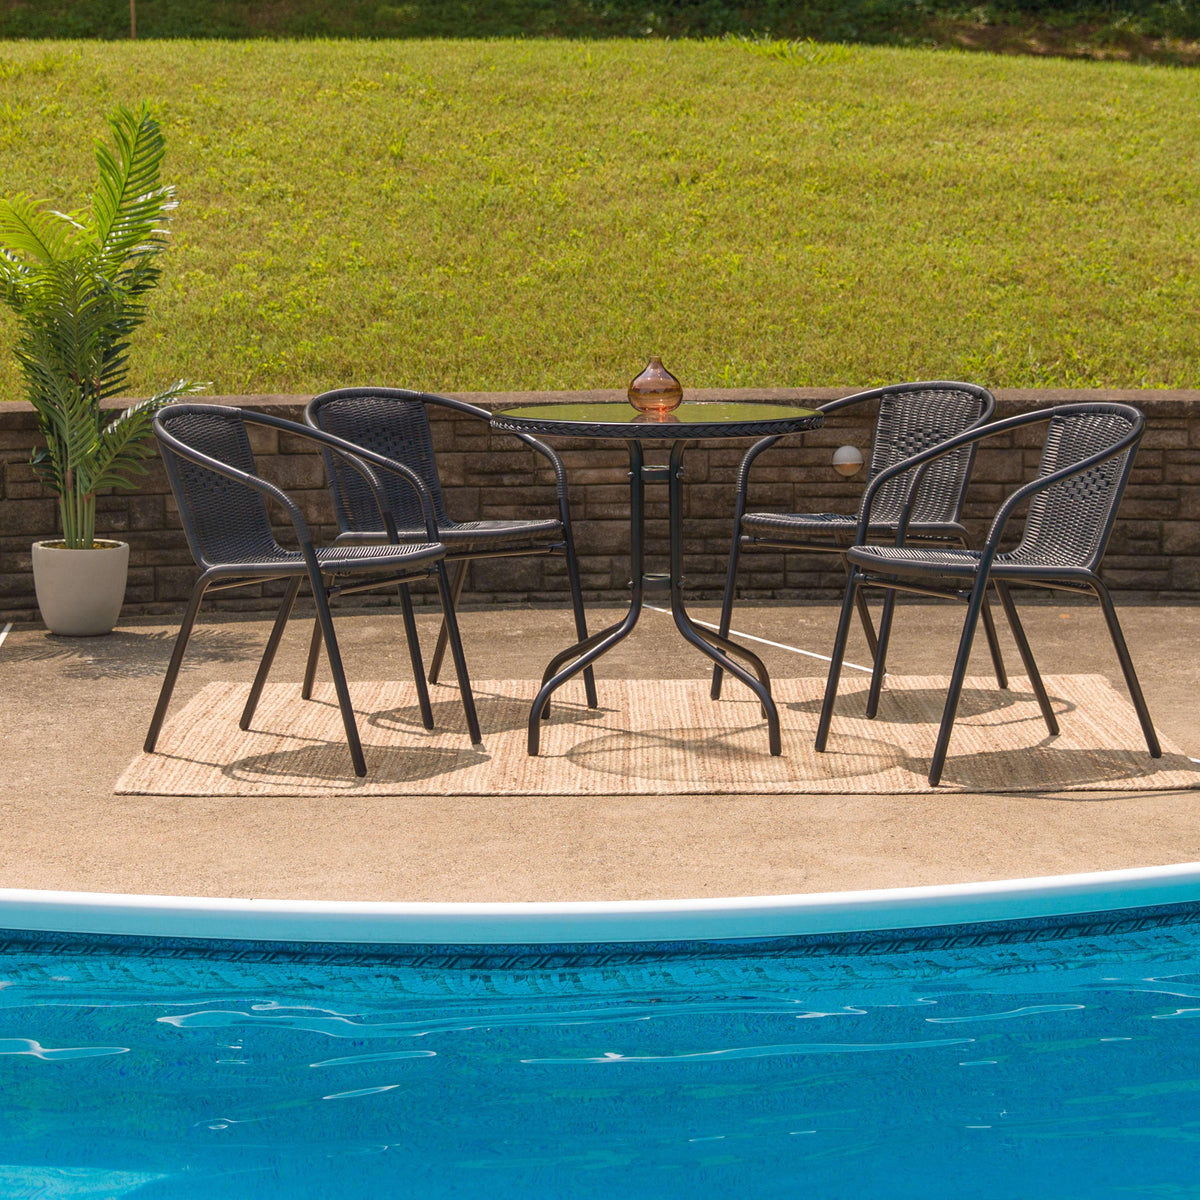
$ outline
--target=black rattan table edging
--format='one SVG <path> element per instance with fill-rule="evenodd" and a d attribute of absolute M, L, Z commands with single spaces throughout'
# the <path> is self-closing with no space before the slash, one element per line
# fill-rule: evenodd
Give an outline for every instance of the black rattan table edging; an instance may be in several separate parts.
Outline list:
<path fill-rule="evenodd" d="M 624 441 L 629 452 L 631 595 L 630 610 L 620 621 L 557 653 L 547 665 L 529 717 L 528 753 L 536 756 L 540 743 L 540 726 L 554 691 L 628 636 L 636 625 L 648 590 L 668 590 L 673 621 L 683 638 L 756 693 L 767 722 L 770 754 L 782 753 L 777 707 L 772 699 L 768 671 L 757 655 L 726 637 L 697 625 L 687 614 L 682 593 L 682 459 L 688 444 L 698 440 L 757 438 L 820 428 L 824 418 L 819 411 L 784 404 L 740 402 L 686 402 L 666 416 L 643 415 L 624 403 L 554 404 L 502 410 L 493 414 L 490 425 L 498 431 L 580 439 Z M 670 565 L 668 574 L 645 572 L 645 483 L 668 484 Z M 642 442 L 660 442 L 672 445 L 667 465 L 645 465 Z"/>

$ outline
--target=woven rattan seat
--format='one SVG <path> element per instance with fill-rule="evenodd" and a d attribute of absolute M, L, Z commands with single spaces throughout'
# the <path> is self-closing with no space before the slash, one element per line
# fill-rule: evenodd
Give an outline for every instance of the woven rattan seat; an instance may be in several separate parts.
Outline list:
<path fill-rule="evenodd" d="M 348 570 L 391 569 L 400 559 L 393 553 L 382 552 L 379 546 L 355 546 L 314 547 L 314 557 L 325 573 L 338 574 Z M 256 573 L 267 575 L 291 575 L 304 566 L 306 559 L 301 551 L 278 546 L 263 551 L 253 559 Z M 440 547 L 442 552 L 434 557 L 444 556 L 444 547 L 439 543 L 425 543 L 406 544 L 404 560 L 416 561 L 433 552 L 433 547 Z"/>
<path fill-rule="evenodd" d="M 995 398 L 984 387 L 962 382 L 930 381 L 889 385 L 840 398 L 819 407 L 826 417 L 864 404 L 878 404 L 868 466 L 867 484 L 900 462 L 988 421 L 995 409 Z M 747 511 L 751 469 L 760 455 L 781 439 L 771 436 L 755 443 L 745 454 L 738 472 L 733 535 L 719 626 L 721 636 L 729 635 L 741 553 L 747 549 L 833 553 L 844 558 L 858 528 L 858 514 Z M 959 518 L 974 459 L 973 444 L 933 462 L 924 474 L 907 529 L 908 538 L 966 546 L 969 538 Z M 869 536 L 894 540 L 906 490 L 905 480 L 899 476 L 880 491 L 873 512 Z M 1008 683 L 989 608 L 984 610 L 985 627 L 1000 687 Z M 865 601 L 860 597 L 857 607 L 871 651 L 877 649 L 876 633 Z M 713 673 L 712 697 L 719 697 L 722 672 L 718 666 Z"/>
<path fill-rule="evenodd" d="M 844 534 L 849 539 L 857 529 L 857 515 L 834 513 L 800 514 L 757 512 L 744 514 L 741 525 L 743 538 L 754 539 L 744 544 L 756 544 L 770 539 L 771 535 L 780 534 L 792 538 L 809 536 L 820 537 L 832 534 Z M 944 534 L 945 525 L 913 523 L 909 527 L 909 536 L 935 538 Z M 869 536 L 886 536 L 895 533 L 895 524 L 873 523 Z"/>
<path fill-rule="evenodd" d="M 847 558 L 869 570 L 901 574 L 909 573 L 962 578 L 972 576 L 978 570 L 980 551 L 947 547 L 933 549 L 867 545 L 848 549 Z M 1066 547 L 1046 547 L 1035 552 L 1029 547 L 1021 547 L 996 553 L 989 570 L 993 579 L 1010 579 L 1019 580 L 1025 576 L 1029 567 L 1070 569 L 1076 560 Z"/>
<path fill-rule="evenodd" d="M 1162 754 L 1109 591 L 1097 573 L 1144 428 L 1143 414 L 1128 405 L 1084 402 L 1016 416 L 964 434 L 878 475 L 867 488 L 853 545 L 846 553 L 849 573 L 816 740 L 816 749 L 825 750 L 852 613 L 864 587 L 882 588 L 890 598 L 898 591 L 966 600 L 967 612 L 929 775 L 932 786 L 940 781 L 976 627 L 989 586 L 998 591 L 1050 735 L 1058 734 L 1058 725 L 1010 593 L 1013 584 L 1092 593 L 1099 599 L 1151 757 Z M 929 468 L 941 456 L 955 455 L 983 440 L 1039 422 L 1047 426 L 1038 475 L 1006 498 L 997 511 L 981 550 L 866 544 L 876 498 L 914 468 Z M 887 606 L 880 624 L 867 710 L 868 717 L 876 716 L 890 635 L 892 608 Z M 1025 511 L 1024 527 L 1015 547 L 1000 549 L 1012 516 Z M 906 503 L 899 516 L 899 533 L 904 533 Z"/>
<path fill-rule="evenodd" d="M 848 559 L 870 570 L 872 562 L 878 564 L 879 569 L 900 573 L 908 571 L 923 574 L 942 574 L 953 577 L 973 576 L 978 567 L 980 553 L 967 549 L 942 547 L 935 549 L 866 545 L 861 547 L 851 547 L 847 552 Z"/>
<path fill-rule="evenodd" d="M 451 601 L 457 605 L 471 563 L 481 559 L 530 555 L 562 555 L 565 559 L 577 636 L 586 639 L 587 628 L 572 531 L 565 469 L 558 454 L 529 434 L 513 434 L 549 462 L 555 478 L 559 513 L 555 517 L 455 520 L 446 511 L 429 414 L 438 409 L 478 419 L 489 433 L 490 414 L 484 409 L 449 397 L 415 391 L 377 387 L 340 388 L 312 398 L 304 415 L 309 425 L 406 466 L 421 478 L 433 503 L 438 539 L 446 546 L 451 572 Z M 339 541 L 378 541 L 385 536 L 378 510 L 360 476 L 335 455 L 325 453 L 340 530 Z M 424 517 L 408 491 L 388 476 L 382 482 L 402 540 L 424 537 Z M 444 625 L 429 666 L 429 681 L 437 682 L 448 633 Z M 588 705 L 598 705 L 591 668 L 584 673 Z"/>
<path fill-rule="evenodd" d="M 201 571 L 177 638 L 145 744 L 146 753 L 153 753 L 202 599 L 208 590 L 241 587 L 283 577 L 289 581 L 241 719 L 241 728 L 248 729 L 300 587 L 306 579 L 312 588 L 320 633 L 328 648 L 330 665 L 355 772 L 361 776 L 367 772 L 329 607 L 329 597 L 384 586 L 400 586 L 405 627 L 425 728 L 434 726 L 407 583 L 433 575 L 437 579 L 472 742 L 481 740 L 444 565 L 446 547 L 438 540 L 432 500 L 419 477 L 405 468 L 318 431 L 281 418 L 215 405 L 181 404 L 163 408 L 154 418 L 156 436 L 190 549 Z M 346 469 L 356 472 L 374 499 L 386 542 L 315 547 L 303 514 L 285 492 L 259 475 L 246 426 L 263 426 L 318 443 Z M 422 539 L 400 543 L 382 483 L 384 477 L 393 478 L 393 493 L 407 487 L 425 513 Z M 277 503 L 288 516 L 299 548 L 284 547 L 276 538 L 267 508 L 267 498 Z M 304 697 L 311 695 L 311 678 L 305 678 Z"/>

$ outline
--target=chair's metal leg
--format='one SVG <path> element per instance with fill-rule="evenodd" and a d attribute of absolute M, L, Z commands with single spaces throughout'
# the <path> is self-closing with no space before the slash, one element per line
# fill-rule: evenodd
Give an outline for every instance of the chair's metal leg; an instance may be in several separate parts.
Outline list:
<path fill-rule="evenodd" d="M 195 586 L 187 609 L 176 638 L 172 653 L 144 745 L 145 752 L 151 754 L 154 750 L 178 676 L 184 655 L 203 597 L 210 581 L 203 576 Z"/>
<path fill-rule="evenodd" d="M 399 588 L 404 626 L 409 650 L 418 702 L 424 728 L 431 731 L 434 727 L 434 723 L 424 669 L 410 590 L 407 584 L 400 584 Z"/>
<path fill-rule="evenodd" d="M 878 630 L 878 638 L 866 708 L 866 716 L 873 720 L 877 714 L 881 689 L 886 672 L 886 660 L 894 614 L 896 595 L 894 590 L 888 589 L 885 594 L 882 613 Z"/>
<path fill-rule="evenodd" d="M 334 629 L 326 589 L 320 573 L 310 569 L 310 579 L 317 611 L 317 617 L 326 647 L 329 666 L 334 680 L 335 689 L 355 773 L 359 777 L 366 776 L 366 765 Z"/>
<path fill-rule="evenodd" d="M 455 667 L 471 743 L 476 745 L 482 741 L 473 695 L 469 679 L 449 583 L 443 562 L 438 562 L 435 568 L 443 610 L 443 619 Z"/>
<path fill-rule="evenodd" d="M 931 786 L 937 786 L 942 774 L 975 633 L 989 582 L 986 574 L 981 572 L 971 592 L 957 655 L 948 690 L 941 723 L 928 778 Z"/>
<path fill-rule="evenodd" d="M 739 517 L 735 523 L 718 628 L 719 635 L 723 638 L 728 638 L 736 589 L 736 578 L 740 560 L 740 552 L 741 522 Z M 724 670 L 719 664 L 714 666 L 710 690 L 710 698 L 715 700 L 720 699 Z"/>
<path fill-rule="evenodd" d="M 852 616 L 856 606 L 856 597 L 859 590 L 859 577 L 857 569 L 851 565 L 833 648 L 831 654 L 829 672 L 814 746 L 817 752 L 825 751 Z"/>
<path fill-rule="evenodd" d="M 448 630 L 447 617 L 445 612 L 431 660 L 428 676 L 429 683 L 437 683 L 444 657 L 448 639 Z M 455 613 L 466 580 L 469 560 L 461 559 L 455 563 L 450 581 L 450 604 Z"/>
<path fill-rule="evenodd" d="M 867 642 L 870 653 L 873 657 L 878 653 L 878 638 L 863 591 L 860 587 L 857 593 L 855 603 Z"/>
<path fill-rule="evenodd" d="M 564 530 L 564 549 L 569 581 L 577 640 L 584 641 L 589 636 L 582 596 L 577 557 L 572 533 L 568 525 Z M 589 666 L 583 672 L 586 699 L 587 706 L 591 709 L 599 708 L 593 669 Z"/>
<path fill-rule="evenodd" d="M 314 622 L 301 692 L 302 698 L 306 700 L 311 699 L 322 642 L 322 632 L 320 619 L 314 618 Z M 329 583 L 326 578 L 325 584 Z"/>
<path fill-rule="evenodd" d="M 1024 667 L 1029 678 L 1050 736 L 1058 736 L 1059 726 L 1034 658 L 1007 583 L 998 580 L 994 582 L 1015 640 Z"/>
<path fill-rule="evenodd" d="M 1162 753 L 1122 630 L 1107 587 L 1097 579 L 1093 579 L 1092 586 L 1100 602 L 1122 669 L 1151 757 L 1160 758 Z"/>
<path fill-rule="evenodd" d="M 1008 689 L 1008 678 L 999 643 L 994 619 L 988 599 L 985 594 L 981 613 L 985 634 L 995 673 L 998 687 L 1002 690 Z"/>
<path fill-rule="evenodd" d="M 289 581 L 278 611 L 253 683 L 239 722 L 239 727 L 243 730 L 249 729 L 270 669 L 276 656 L 279 644 L 286 625 L 292 611 L 296 597 L 302 582 L 302 577 L 298 576 Z"/>
<path fill-rule="evenodd" d="M 856 595 L 855 604 L 872 659 L 878 653 L 878 640 L 865 595 L 860 587 Z M 849 575 L 853 569 L 843 548 L 839 552 L 840 561 L 845 572 Z"/>
<path fill-rule="evenodd" d="M 982 616 L 985 633 L 999 688 L 1005 690 L 1008 686 L 1008 678 L 999 643 L 994 619 L 986 594 L 983 603 Z M 970 549 L 969 542 L 965 537 L 958 537 L 958 543 L 964 549 Z"/>

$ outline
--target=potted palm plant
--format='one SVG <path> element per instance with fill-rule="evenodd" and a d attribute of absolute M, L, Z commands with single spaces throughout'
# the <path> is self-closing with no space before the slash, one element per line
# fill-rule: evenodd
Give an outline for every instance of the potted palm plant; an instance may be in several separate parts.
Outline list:
<path fill-rule="evenodd" d="M 99 181 L 89 208 L 68 214 L 53 211 L 24 193 L 0 202 L 0 297 L 19 319 L 15 352 L 44 443 L 30 460 L 39 479 L 58 496 L 62 536 L 33 544 L 33 569 L 39 609 L 51 632 L 84 637 L 110 632 L 116 622 L 124 595 L 129 548 L 126 543 L 96 538 L 96 497 L 101 490 L 135 488 L 151 450 L 152 416 L 160 406 L 199 387 L 185 380 L 120 412 L 105 411 L 101 402 L 122 393 L 126 381 L 130 337 L 146 318 L 145 296 L 160 280 L 159 258 L 167 246 L 165 224 L 176 204 L 173 187 L 161 184 L 160 173 L 166 142 L 144 103 L 138 112 L 120 106 L 108 119 L 113 145 L 96 142 Z"/>

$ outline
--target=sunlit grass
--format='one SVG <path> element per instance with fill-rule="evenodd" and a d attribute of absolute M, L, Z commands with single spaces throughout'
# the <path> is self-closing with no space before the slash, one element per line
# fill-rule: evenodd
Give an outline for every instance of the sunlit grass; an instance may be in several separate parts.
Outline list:
<path fill-rule="evenodd" d="M 999 386 L 1200 386 L 1197 110 L 1200 76 L 1177 69 L 906 50 L 719 42 L 288 42 L 0 43 L 0 193 L 27 190 L 66 206 L 91 188 L 91 144 L 113 104 L 149 98 L 168 135 L 167 174 L 182 197 L 163 286 L 134 359 L 135 383 L 144 389 L 181 375 L 211 379 L 214 392 L 301 392 L 368 380 L 447 390 L 620 386 L 655 352 L 690 386 L 855 385 L 900 378 L 964 377 Z M 0 396 L 20 396 L 15 367 L 0 357 Z"/>

